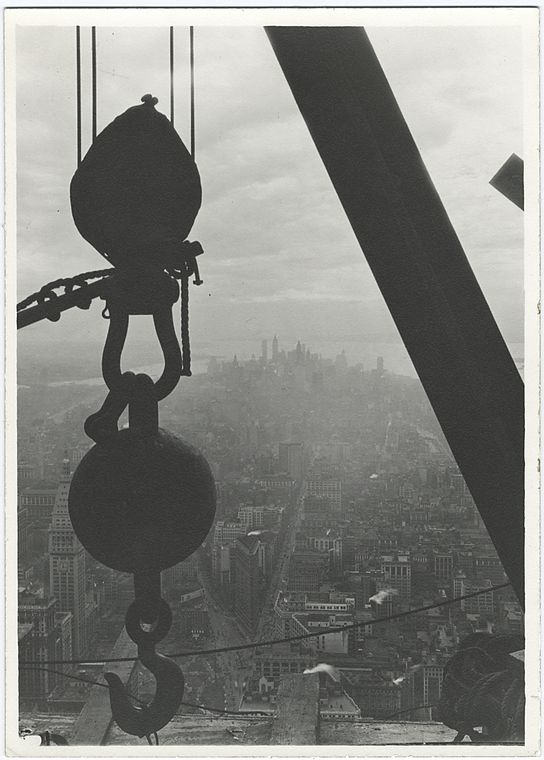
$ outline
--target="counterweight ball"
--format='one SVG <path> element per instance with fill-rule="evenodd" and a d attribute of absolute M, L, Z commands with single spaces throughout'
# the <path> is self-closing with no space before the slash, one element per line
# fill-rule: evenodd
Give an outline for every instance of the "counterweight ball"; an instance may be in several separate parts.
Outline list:
<path fill-rule="evenodd" d="M 110 568 L 130 573 L 141 573 L 161 571 L 180 562 L 192 554 L 203 542 L 213 522 L 216 503 L 215 483 L 208 463 L 200 452 L 177 437 L 161 429 L 151 435 L 125 428 L 92 448 L 81 461 L 73 476 L 69 494 L 69 512 L 74 530 L 80 541 L 93 557 Z"/>

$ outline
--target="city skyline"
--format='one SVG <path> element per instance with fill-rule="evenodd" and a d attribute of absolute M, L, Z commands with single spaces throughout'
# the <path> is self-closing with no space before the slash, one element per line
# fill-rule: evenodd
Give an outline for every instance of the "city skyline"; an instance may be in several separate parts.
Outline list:
<path fill-rule="evenodd" d="M 244 342 L 275 329 L 290 336 L 302 331 L 336 340 L 355 334 L 402 345 L 390 315 L 361 253 L 261 28 L 197 29 L 197 161 L 202 175 L 204 202 L 190 237 L 201 241 L 205 251 L 200 264 L 204 285 L 192 293 L 192 328 L 195 344 L 212 335 L 224 341 L 236 335 Z M 434 181 L 442 197 L 507 343 L 523 342 L 523 215 L 489 185 L 489 180 L 513 151 L 523 156 L 521 38 L 514 28 L 499 26 L 421 28 L 369 28 L 370 35 Z M 71 62 L 73 58 L 73 27 L 49 27 L 46 47 L 40 29 L 18 27 L 18 147 L 19 163 L 18 300 L 51 280 L 102 266 L 99 256 L 79 236 L 70 216 L 68 189 L 75 166 L 75 110 Z M 99 71 L 99 130 L 121 111 L 138 103 L 144 89 L 159 96 L 159 110 L 165 111 L 167 80 L 166 37 L 160 29 L 97 28 Z M 88 314 L 75 310 L 56 324 L 34 325 L 32 333 L 41 340 L 72 340 L 77 333 L 88 341 L 105 329 L 95 308 Z M 185 140 L 189 123 L 184 88 L 188 85 L 185 30 L 177 29 L 177 126 Z M 152 68 L 149 55 L 140 57 L 140 48 L 156 54 Z M 88 118 L 84 122 L 84 149 L 88 142 Z M 89 44 L 83 29 L 83 53 L 87 56 Z M 267 97 L 262 97 L 261 81 L 267 81 Z M 237 55 L 241 45 L 248 56 Z M 218 134 L 215 124 L 225 124 Z"/>

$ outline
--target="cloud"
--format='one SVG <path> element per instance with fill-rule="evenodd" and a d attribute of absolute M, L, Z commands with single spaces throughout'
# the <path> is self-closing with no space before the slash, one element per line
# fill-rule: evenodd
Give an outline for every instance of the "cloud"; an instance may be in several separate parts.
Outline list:
<path fill-rule="evenodd" d="M 274 334 L 351 334 L 355 323 L 364 335 L 376 334 L 397 341 L 398 334 L 262 28 L 197 28 L 196 33 L 196 154 L 203 185 L 203 205 L 190 237 L 201 241 L 206 251 L 200 262 L 205 283 L 191 298 L 191 325 L 200 338 Z M 519 335 L 522 329 L 523 215 L 487 184 L 490 178 L 514 149 L 521 153 L 521 47 L 519 30 L 507 27 L 467 28 L 427 28 L 369 29 L 369 35 L 431 175 L 504 334 Z M 72 223 L 69 202 L 69 183 L 75 168 L 74 28 L 19 28 L 17 33 L 18 289 L 20 297 L 57 277 L 104 266 L 102 258 L 81 239 Z M 168 29 L 98 28 L 98 120 L 100 129 L 148 91 L 159 97 L 159 110 L 168 113 Z M 189 133 L 188 35 L 176 30 L 176 127 L 186 141 Z M 83 30 L 84 148 L 90 141 L 89 38 Z M 58 335 L 70 335 L 76 325 L 96 319 L 95 312 L 64 319 L 54 327 Z"/>
<path fill-rule="evenodd" d="M 238 303 L 242 302 L 247 303 L 276 303 L 293 301 L 298 302 L 310 301 L 325 302 L 358 302 L 360 299 L 350 296 L 325 292 L 307 291 L 294 289 L 289 289 L 274 293 L 270 295 L 263 295 L 249 296 L 241 299 L 239 298 L 235 299 Z"/>

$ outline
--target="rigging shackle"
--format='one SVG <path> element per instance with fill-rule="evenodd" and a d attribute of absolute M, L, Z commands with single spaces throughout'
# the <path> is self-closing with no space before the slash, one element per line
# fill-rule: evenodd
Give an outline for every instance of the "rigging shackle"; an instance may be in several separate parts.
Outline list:
<path fill-rule="evenodd" d="M 104 296 L 109 314 L 109 327 L 102 358 L 102 372 L 106 384 L 111 392 L 120 391 L 122 382 L 121 357 L 128 331 L 130 315 L 152 314 L 156 333 L 164 356 L 164 368 L 162 374 L 155 384 L 155 396 L 158 401 L 169 395 L 176 386 L 182 374 L 182 358 L 173 320 L 172 307 L 179 297 L 179 286 L 176 280 L 165 272 L 150 266 L 129 272 L 125 271 L 116 272 L 108 281 Z"/>
<path fill-rule="evenodd" d="M 118 421 L 127 406 L 131 388 L 135 376 L 133 372 L 125 372 L 121 377 L 118 389 L 109 392 L 101 408 L 87 418 L 84 424 L 85 433 L 96 443 L 106 440 L 118 432 Z"/>

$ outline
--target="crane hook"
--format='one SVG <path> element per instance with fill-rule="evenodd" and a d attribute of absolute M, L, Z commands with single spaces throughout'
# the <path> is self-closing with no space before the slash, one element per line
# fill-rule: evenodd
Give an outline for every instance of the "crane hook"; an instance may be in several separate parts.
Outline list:
<path fill-rule="evenodd" d="M 156 732 L 168 724 L 176 712 L 183 697 L 184 687 L 184 677 L 182 671 L 174 661 L 158 653 L 151 652 L 141 654 L 139 658 L 143 665 L 156 677 L 156 693 L 152 702 L 147 707 L 140 707 L 132 705 L 124 685 L 118 675 L 111 672 L 104 673 L 104 677 L 110 688 L 110 702 L 113 718 L 121 730 L 127 733 L 141 738 Z"/>
<path fill-rule="evenodd" d="M 149 736 L 168 724 L 176 712 L 182 700 L 184 691 L 184 677 L 180 668 L 172 659 L 155 652 L 155 641 L 163 637 L 170 626 L 171 618 L 170 607 L 161 599 L 158 621 L 154 630 L 147 632 L 140 627 L 138 606 L 134 603 L 127 609 L 126 624 L 127 633 L 138 645 L 138 657 L 142 664 L 154 675 L 156 682 L 156 694 L 151 703 L 144 707 L 138 707 L 133 705 L 123 683 L 117 674 L 110 672 L 105 673 L 104 677 L 109 686 L 112 715 L 118 726 L 126 733 L 140 737 Z"/>

